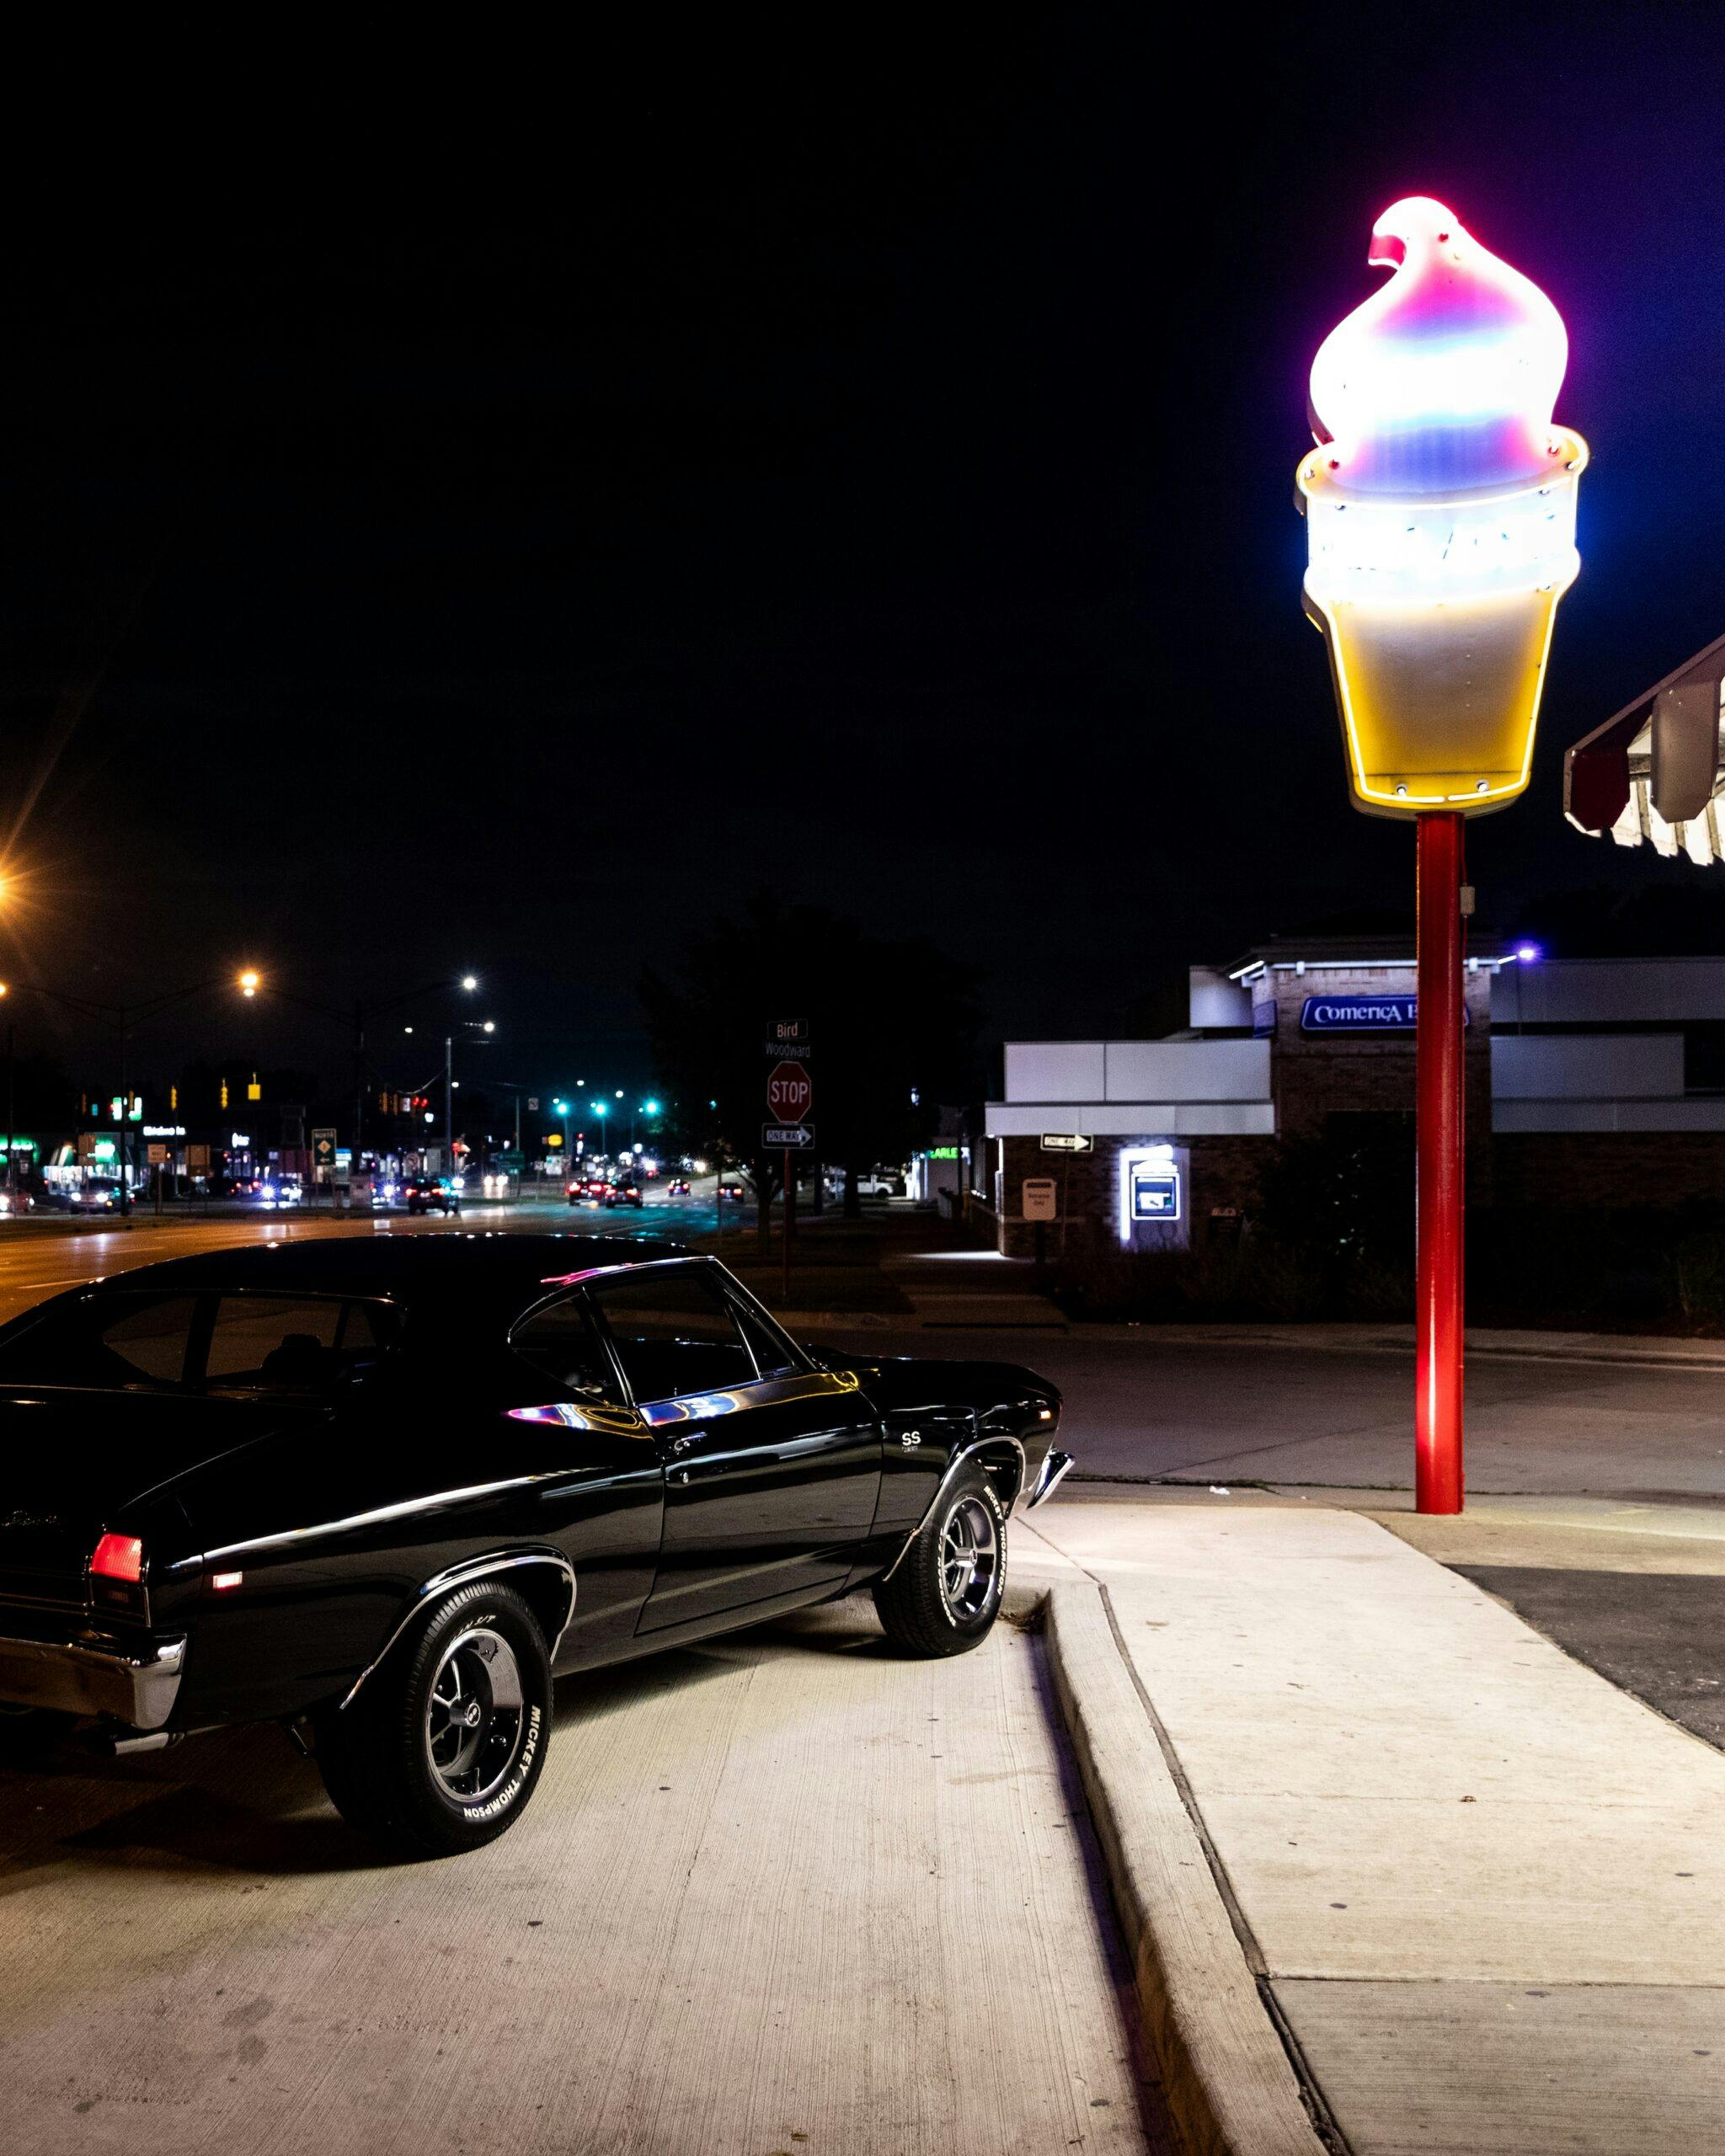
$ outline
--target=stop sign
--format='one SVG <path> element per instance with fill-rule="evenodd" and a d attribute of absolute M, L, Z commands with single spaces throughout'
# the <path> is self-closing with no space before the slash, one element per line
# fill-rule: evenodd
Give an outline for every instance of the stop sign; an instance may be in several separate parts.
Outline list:
<path fill-rule="evenodd" d="M 812 1097 L 812 1085 L 805 1067 L 786 1061 L 777 1065 L 770 1075 L 766 1091 L 767 1102 L 772 1113 L 781 1122 L 798 1123 L 808 1114 Z"/>

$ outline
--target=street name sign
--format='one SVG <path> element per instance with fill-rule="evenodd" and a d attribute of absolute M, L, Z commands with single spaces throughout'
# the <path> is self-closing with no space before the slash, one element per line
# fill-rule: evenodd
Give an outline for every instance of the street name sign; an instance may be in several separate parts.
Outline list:
<path fill-rule="evenodd" d="M 814 1126 L 801 1123 L 781 1125 L 769 1124 L 762 1126 L 762 1150 L 809 1150 L 816 1143 Z"/>
<path fill-rule="evenodd" d="M 1044 1133 L 1039 1139 L 1042 1151 L 1079 1155 L 1091 1153 L 1093 1150 L 1093 1139 L 1089 1134 L 1065 1133 Z"/>

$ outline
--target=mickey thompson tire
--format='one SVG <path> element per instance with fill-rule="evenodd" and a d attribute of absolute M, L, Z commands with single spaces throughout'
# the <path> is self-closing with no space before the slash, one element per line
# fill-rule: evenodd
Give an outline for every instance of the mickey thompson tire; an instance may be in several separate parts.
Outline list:
<path fill-rule="evenodd" d="M 919 1531 L 889 1577 L 876 1583 L 873 1597 L 886 1636 L 895 1646 L 919 1657 L 949 1657 L 973 1649 L 988 1635 L 1000 1608 L 1007 1560 L 1007 1521 L 998 1493 L 981 1466 L 967 1463 L 944 1491 L 933 1513 Z"/>
<path fill-rule="evenodd" d="M 453 1593 L 374 1671 L 350 1708 L 327 1710 L 317 1723 L 316 1757 L 329 1796 L 345 1820 L 357 1829 L 417 1857 L 452 1855 L 483 1846 L 504 1833 L 526 1807 L 542 1769 L 551 1719 L 552 1681 L 546 1641 L 528 1605 L 515 1590 L 482 1580 Z"/>

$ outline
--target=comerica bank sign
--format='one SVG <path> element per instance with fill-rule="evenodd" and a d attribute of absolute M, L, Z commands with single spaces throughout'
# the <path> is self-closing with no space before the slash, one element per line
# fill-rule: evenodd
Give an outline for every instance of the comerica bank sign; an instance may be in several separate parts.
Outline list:
<path fill-rule="evenodd" d="M 1301 1009 L 1300 1030 L 1306 1033 L 1365 1033 L 1415 1030 L 1417 1023 L 1418 997 L 1412 995 L 1379 995 L 1306 998 Z"/>

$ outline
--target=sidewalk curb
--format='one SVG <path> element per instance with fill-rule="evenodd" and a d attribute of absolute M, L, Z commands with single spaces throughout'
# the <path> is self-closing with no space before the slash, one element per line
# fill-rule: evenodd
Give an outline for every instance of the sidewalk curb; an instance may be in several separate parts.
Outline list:
<path fill-rule="evenodd" d="M 1089 1582 L 1052 1585 L 1047 1595 L 1046 1642 L 1054 1681 L 1074 1748 L 1135 1971 L 1144 2025 L 1161 2067 L 1169 2113 L 1186 2156 L 1325 2156 L 1286 2052 L 1271 2020 L 1194 1827 L 1109 1623 L 1099 1589 Z"/>

